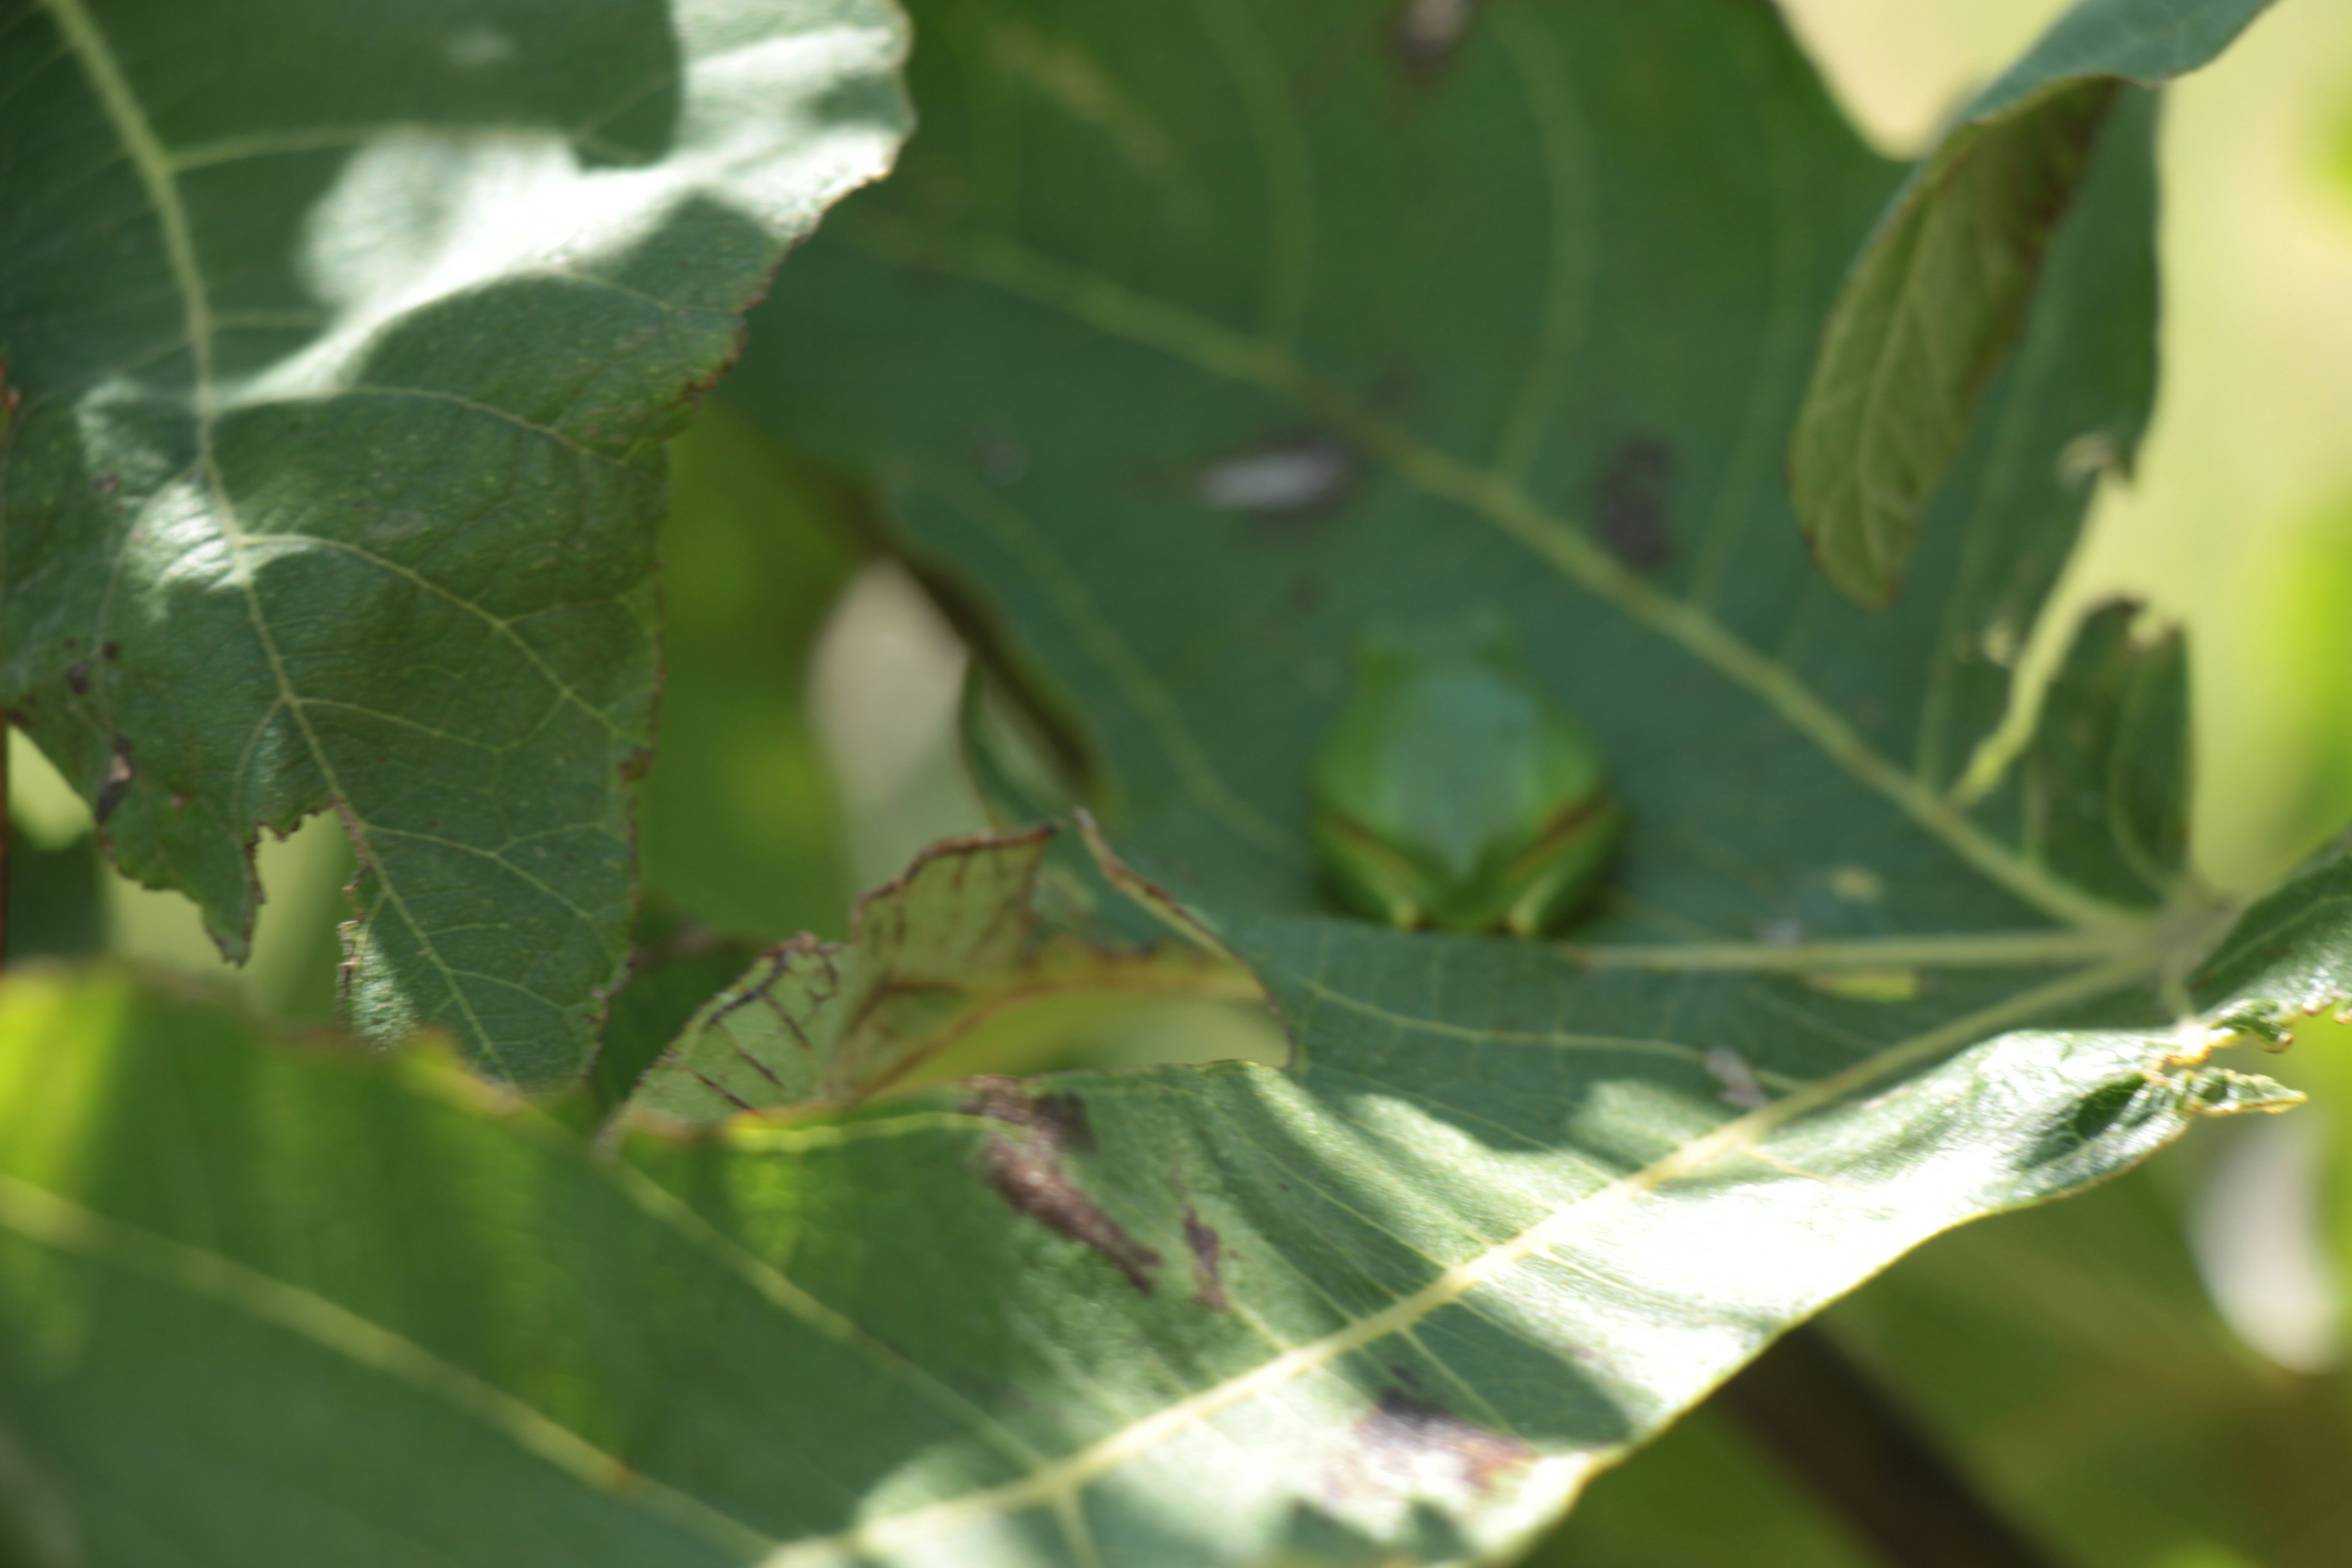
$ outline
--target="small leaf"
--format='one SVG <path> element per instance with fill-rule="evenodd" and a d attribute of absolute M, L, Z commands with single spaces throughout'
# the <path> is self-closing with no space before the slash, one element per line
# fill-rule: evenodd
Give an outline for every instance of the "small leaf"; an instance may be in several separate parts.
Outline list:
<path fill-rule="evenodd" d="M 1990 377 L 2019 335 L 2052 234 L 2072 203 L 2126 81 L 2150 88 L 2210 61 L 2269 4 L 2269 0 L 2080 0 L 2028 54 L 1971 103 L 1914 171 L 1859 258 L 1830 319 L 1790 448 L 1790 489 L 1799 521 L 1820 568 L 1850 599 L 1874 608 L 1892 603 L 1929 499 L 1958 454 Z M 2111 443 L 2112 461 L 2126 462 L 2139 434 L 2137 425 Z"/>
<path fill-rule="evenodd" d="M 2044 689 L 2033 734 L 2020 761 L 2017 805 L 2022 836 L 2050 868 L 2119 904 L 2160 905 L 2189 893 L 2189 747 L 2188 731 L 2188 658 L 2179 626 L 2143 632 L 2141 605 L 2116 601 L 2084 618 L 2068 657 Z"/>
<path fill-rule="evenodd" d="M 245 956 L 258 894 L 249 859 L 256 834 L 332 808 L 352 835 L 361 868 L 351 990 L 354 1018 L 380 1039 L 436 1025 L 496 1077 L 548 1085 L 585 1067 L 602 1003 L 623 965 L 631 903 L 629 781 L 650 742 L 655 670 L 654 525 L 664 501 L 661 443 L 738 347 L 739 312 L 831 200 L 886 169 L 907 121 L 894 82 L 904 29 L 882 0 L 830 0 L 772 9 L 614 0 L 593 21 L 516 3 L 474 8 L 462 26 L 434 7 L 49 0 L 11 13 L 0 114 L 0 356 L 25 400 L 7 475 L 5 636 L 0 700 L 93 804 L 115 861 L 139 881 L 187 891 L 226 955 Z"/>
<path fill-rule="evenodd" d="M 802 937 L 775 949 L 704 1007 L 646 1077 L 626 1108 L 629 1121 L 648 1124 L 706 1123 L 751 1110 L 792 1118 L 845 1108 L 920 1072 L 936 1059 L 1009 1012 L 1086 993 L 1257 996 L 1257 987 L 1228 961 L 1178 943 L 1145 950 L 1107 950 L 1067 931 L 1042 932 L 1033 903 L 1053 830 L 1048 827 L 942 843 L 924 852 L 902 878 L 860 899 L 845 944 Z"/>
<path fill-rule="evenodd" d="M 2198 1001 L 2223 1025 L 2283 1045 L 2298 1021 L 2331 1015 L 2345 1022 L 2352 1012 L 2352 845 L 2341 841 L 2314 857 L 2283 886 L 2256 902 L 2200 967 L 2193 982 Z"/>

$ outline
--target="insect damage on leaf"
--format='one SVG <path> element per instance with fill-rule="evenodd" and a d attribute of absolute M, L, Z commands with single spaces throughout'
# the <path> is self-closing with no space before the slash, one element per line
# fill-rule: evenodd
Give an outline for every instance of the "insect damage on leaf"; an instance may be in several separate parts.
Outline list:
<path fill-rule="evenodd" d="M 1062 1163 L 1065 1154 L 1093 1152 L 1097 1146 L 1082 1097 L 1069 1093 L 1032 1094 L 1016 1079 L 986 1077 L 973 1080 L 971 1096 L 963 1103 L 965 1111 L 1018 1131 L 990 1135 L 982 1160 L 989 1181 L 1014 1210 L 1109 1258 L 1139 1292 L 1150 1294 L 1161 1255 L 1136 1240 L 1073 1180 Z"/>
<path fill-rule="evenodd" d="M 1193 1207 L 1186 1205 L 1180 1216 L 1186 1240 L 1194 1260 L 1194 1299 L 1202 1305 L 1221 1312 L 1232 1310 L 1223 1279 L 1223 1243 L 1219 1232 L 1203 1221 Z"/>
<path fill-rule="evenodd" d="M 1713 1047 L 1705 1053 L 1703 1064 L 1719 1085 L 1718 1099 L 1724 1103 L 1744 1111 L 1762 1109 L 1771 1102 L 1771 1095 L 1765 1089 L 1751 1065 L 1737 1052 L 1722 1047 Z"/>
<path fill-rule="evenodd" d="M 124 800 L 136 776 L 131 756 L 131 745 L 128 737 L 117 735 L 93 805 L 93 816 L 101 826 L 107 823 Z"/>

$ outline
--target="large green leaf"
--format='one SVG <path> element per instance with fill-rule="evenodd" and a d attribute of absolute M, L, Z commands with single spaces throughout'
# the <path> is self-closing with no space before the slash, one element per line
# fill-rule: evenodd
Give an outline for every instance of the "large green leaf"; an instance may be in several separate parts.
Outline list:
<path fill-rule="evenodd" d="M 1796 516 L 1822 569 L 1855 603 L 1881 607 L 1893 600 L 1929 500 L 1960 450 L 1990 375 L 2015 342 L 2053 232 L 2080 188 L 2096 142 L 2129 82 L 2149 88 L 2210 62 L 2272 0 L 2079 0 L 2024 57 L 1970 103 L 1913 172 L 1859 258 L 1831 316 L 1789 454 Z M 2127 467 L 2140 433 L 2137 423 L 2084 434 L 2097 438 L 2077 455 L 2084 468 Z"/>
<path fill-rule="evenodd" d="M 929 130 L 892 184 L 857 203 L 804 255 L 730 387 L 735 401 L 876 475 L 911 546 L 986 593 L 1047 692 L 1077 715 L 1099 758 L 1106 821 L 1177 896 L 1231 909 L 1326 910 L 1305 846 L 1308 762 L 1367 620 L 1439 618 L 1486 605 L 1517 622 L 1538 675 L 1603 738 L 1634 817 L 1617 895 L 1593 938 L 1857 936 L 2130 922 L 2080 884 L 2103 879 L 2020 827 L 2015 794 L 1965 813 L 1942 790 L 2006 705 L 2011 658 L 2074 540 L 2086 496 L 2057 459 L 2081 431 L 2137 420 L 2152 393 L 2153 195 L 2145 111 L 2125 116 L 2054 254 L 2042 309 L 1944 504 L 1955 518 L 1920 580 L 1926 614 L 1885 623 L 1850 610 L 1818 584 L 1794 542 L 1773 461 L 1800 395 L 1804 348 L 1892 175 L 1854 142 L 1771 16 L 1719 1 L 1486 12 L 1429 81 L 1389 51 L 1383 12 L 1330 0 L 1260 37 L 1175 12 L 1148 24 L 1012 12 L 926 17 Z M 1197 205 L 1176 197 L 1035 79 L 1042 50 L 1163 139 Z M 1265 71 L 1300 109 L 1262 132 L 1280 188 L 1230 102 Z"/>
<path fill-rule="evenodd" d="M 1090 752 L 1093 796 L 1120 852 L 1261 976 L 1299 1050 L 1276 1116 L 1238 1112 L 1224 1075 L 1154 1080 L 1162 1131 L 1122 1139 L 1093 1110 L 1095 1192 L 1136 1244 L 1174 1258 L 1181 1227 L 1102 1197 L 1158 1179 L 1190 1142 L 1301 1149 L 1294 1194 L 1221 1152 L 1250 1244 L 1330 1307 L 1311 1338 L 1405 1358 L 1424 1402 L 1567 1465 L 1566 1475 L 1433 1505 L 1474 1543 L 1508 1538 L 1517 1499 L 1557 1490 L 1673 1415 L 1781 1328 L 1937 1227 L 2091 1176 L 2060 1152 L 2086 1138 L 2111 1171 L 2169 1134 L 2184 1100 L 2265 1093 L 2184 1063 L 2185 975 L 2226 921 L 2183 870 L 2185 722 L 2179 646 L 2132 639 L 2120 607 L 2087 623 L 2011 776 L 1982 801 L 1950 787 L 2011 701 L 2011 667 L 2074 541 L 2089 492 L 2082 437 L 2128 443 L 2154 392 L 2153 98 L 2119 96 L 2050 246 L 2021 337 L 1943 487 L 1903 617 L 1872 617 L 1841 599 L 1806 561 L 1776 467 L 1802 398 L 1809 352 L 1897 174 L 1858 145 L 1768 9 L 1718 0 L 1465 7 L 1459 37 L 1401 36 L 1394 6 L 1340 0 L 1264 11 L 1210 1 L 1138 15 L 1037 1 L 984 8 L 919 5 L 914 89 L 928 119 L 896 179 L 843 210 L 762 314 L 729 396 L 873 482 L 907 549 L 992 612 L 1007 655 Z M 1600 910 L 1563 945 L 1396 933 L 1335 915 L 1307 852 L 1309 763 L 1368 622 L 1449 620 L 1480 606 L 1517 625 L 1537 677 L 1601 738 L 1632 823 Z M 1950 1117 L 1934 1135 L 2006 1173 L 1985 1186 L 1905 1174 L 1924 1103 Z M 1439 1526 L 1367 1503 L 1349 1528 L 1438 1559 L 1457 1550 Z M 1328 1461 L 1289 1449 L 1286 1469 L 1307 1496 Z M 1319 1216 L 1296 1236 L 1255 1217 L 1258 1205 Z M 1280 1537 L 1234 1524 L 1234 1561 Z"/>
<path fill-rule="evenodd" d="M 1573 1036 L 1486 1047 L 1483 1069 L 1416 1097 L 1238 1064 L 952 1086 L 798 1129 L 743 1121 L 694 1144 L 636 1143 L 607 1162 L 549 1119 L 435 1061 L 268 1044 L 235 1014 L 108 977 L 43 974 L 0 986 L 0 1423 L 15 1459 L 0 1511 L 101 1563 L 383 1564 L 1070 1564 L 1072 1568 L 1454 1560 L 1513 1548 L 1604 1466 L 1832 1287 L 1957 1219 L 2089 1182 L 2174 1134 L 2214 1078 L 2151 1091 L 2143 1038 L 2020 1032 L 1894 1083 L 1849 1070 L 1726 1121 L 1706 1070 L 1666 1040 L 1596 1047 L 1676 1069 L 1597 1079 Z M 1578 1129 L 1573 1162 L 1535 1154 L 1491 1117 L 1517 1101 Z M 1546 999 L 1511 989 L 1491 1002 L 1526 1014 Z M 1339 1044 L 1310 1017 L 1308 1053 Z"/>
<path fill-rule="evenodd" d="M 492 1073 L 525 1083 L 562 1079 L 585 1064 L 604 989 L 619 976 L 630 907 L 628 777 L 650 742 L 655 668 L 653 525 L 663 503 L 660 443 L 737 349 L 740 310 L 831 199 L 882 171 L 906 122 L 893 79 L 903 31 L 884 1 L 515 0 L 473 6 L 16 0 L 0 9 L 0 356 L 25 401 L 7 473 L 5 706 L 94 803 L 116 862 L 140 880 L 187 890 L 230 956 L 243 955 L 257 896 L 249 861 L 255 833 L 331 806 L 350 829 L 362 864 L 352 995 L 359 1022 L 383 1037 L 436 1024 Z"/>

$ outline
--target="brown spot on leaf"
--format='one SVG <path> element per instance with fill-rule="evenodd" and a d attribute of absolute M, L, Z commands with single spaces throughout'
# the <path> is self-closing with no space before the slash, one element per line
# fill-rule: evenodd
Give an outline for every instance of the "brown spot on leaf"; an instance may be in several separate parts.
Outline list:
<path fill-rule="evenodd" d="M 1230 1311 L 1231 1306 L 1222 1280 L 1223 1243 L 1220 1234 L 1200 1218 L 1196 1211 L 1188 1205 L 1182 1212 L 1182 1227 L 1194 1260 L 1194 1299 L 1202 1305 L 1216 1311 Z"/>
<path fill-rule="evenodd" d="M 78 696 L 85 696 L 89 692 L 91 664 L 90 660 L 84 658 L 68 667 L 65 672 L 65 678 L 69 688 Z"/>
<path fill-rule="evenodd" d="M 1050 1130 L 1050 1134 L 1057 1149 L 1065 1149 L 1085 1153 L 1094 1152 L 1097 1146 L 1083 1099 L 1074 1094 L 1063 1093 L 1041 1096 L 1032 1101 L 1034 1126 Z"/>
<path fill-rule="evenodd" d="M 1016 1211 L 1093 1249 L 1112 1262 L 1141 1294 L 1153 1289 L 1152 1271 L 1162 1262 L 1159 1252 L 1138 1242 L 1071 1179 L 1061 1164 L 1065 1153 L 1091 1152 L 1097 1146 L 1082 1098 L 1069 1093 L 1033 1095 L 1016 1079 L 991 1077 L 975 1079 L 964 1110 L 1018 1129 L 1017 1135 L 992 1135 L 983 1156 L 984 1169 L 992 1185 Z"/>
<path fill-rule="evenodd" d="M 1417 1396 L 1394 1388 L 1383 1392 L 1373 1410 L 1358 1420 L 1352 1430 L 1357 1442 L 1332 1478 L 1332 1489 L 1344 1496 L 1355 1492 L 1438 1489 L 1487 1496 L 1502 1481 L 1528 1467 L 1537 1457 L 1533 1448 L 1519 1439 L 1478 1426 Z"/>
<path fill-rule="evenodd" d="M 1660 440 L 1642 436 L 1622 445 L 1594 489 L 1594 515 L 1601 540 L 1622 561 L 1640 571 L 1652 571 L 1671 562 L 1676 549 L 1668 517 L 1675 465 L 1671 449 Z"/>
<path fill-rule="evenodd" d="M 101 650 L 102 656 L 110 662 L 118 660 L 121 654 L 121 645 L 119 641 L 110 640 L 103 644 Z"/>
<path fill-rule="evenodd" d="M 1031 1130 L 1056 1153 L 1068 1150 L 1089 1154 L 1098 1147 L 1083 1099 L 1073 1093 L 1032 1094 L 1020 1079 L 998 1076 L 982 1076 L 971 1080 L 972 1093 L 965 1107 L 967 1112 Z"/>
<path fill-rule="evenodd" d="M 96 821 L 104 824 L 119 806 L 131 786 L 135 774 L 129 740 L 117 736 L 113 751 L 94 802 L 93 810 Z"/>

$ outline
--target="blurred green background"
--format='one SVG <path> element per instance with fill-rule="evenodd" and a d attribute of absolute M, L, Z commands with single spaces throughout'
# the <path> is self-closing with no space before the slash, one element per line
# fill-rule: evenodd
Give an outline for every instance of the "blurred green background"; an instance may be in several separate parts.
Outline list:
<path fill-rule="evenodd" d="M 1831 1313 L 1838 1339 L 1905 1395 L 1999 1501 L 2070 1562 L 2126 1568 L 2298 1568 L 2352 1563 L 2352 1379 L 2343 1371 L 2344 1292 L 2352 1286 L 2352 1164 L 2337 1134 L 2352 1112 L 2352 1029 L 2319 1025 L 2271 1069 L 2311 1092 L 2312 1108 L 2210 1131 L 2125 1181 L 2067 1205 L 1979 1224 L 1928 1247 Z M 2125 588 L 2189 625 L 2196 658 L 2199 865 L 2221 887 L 2258 888 L 2352 819 L 2352 6 L 2336 0 L 2284 0 L 2231 52 L 2172 92 L 2166 127 L 2164 394 L 2135 480 L 2106 491 L 2064 595 L 2075 605 Z M 648 1049 L 761 939 L 843 930 L 852 891 L 890 877 L 922 843 L 984 825 L 955 751 L 963 650 L 908 575 L 803 502 L 782 460 L 727 414 L 722 397 L 674 447 L 674 507 L 663 534 L 669 632 L 658 753 L 641 796 L 645 962 L 685 959 L 673 995 L 647 986 L 617 1022 Z M 16 866 L 8 889 L 18 957 L 106 947 L 234 986 L 258 1008 L 303 1024 L 331 1020 L 349 852 L 329 818 L 260 850 L 266 902 L 250 965 L 226 970 L 184 899 L 135 888 L 96 865 L 86 811 L 19 736 L 8 737 Z M 1842 1568 L 1872 1561 L 1711 1406 L 1601 1483 L 1537 1561 L 1602 1568 Z M 1857 122 L 1890 153 L 1916 153 L 1948 112 L 2044 26 L 2063 0 L 1783 0 Z M 1234 1055 L 1270 1048 L 1252 1020 L 1187 1016 L 1188 1055 L 1222 1029 Z M 2036 649 L 2063 645 L 2063 616 L 2042 627 Z"/>

